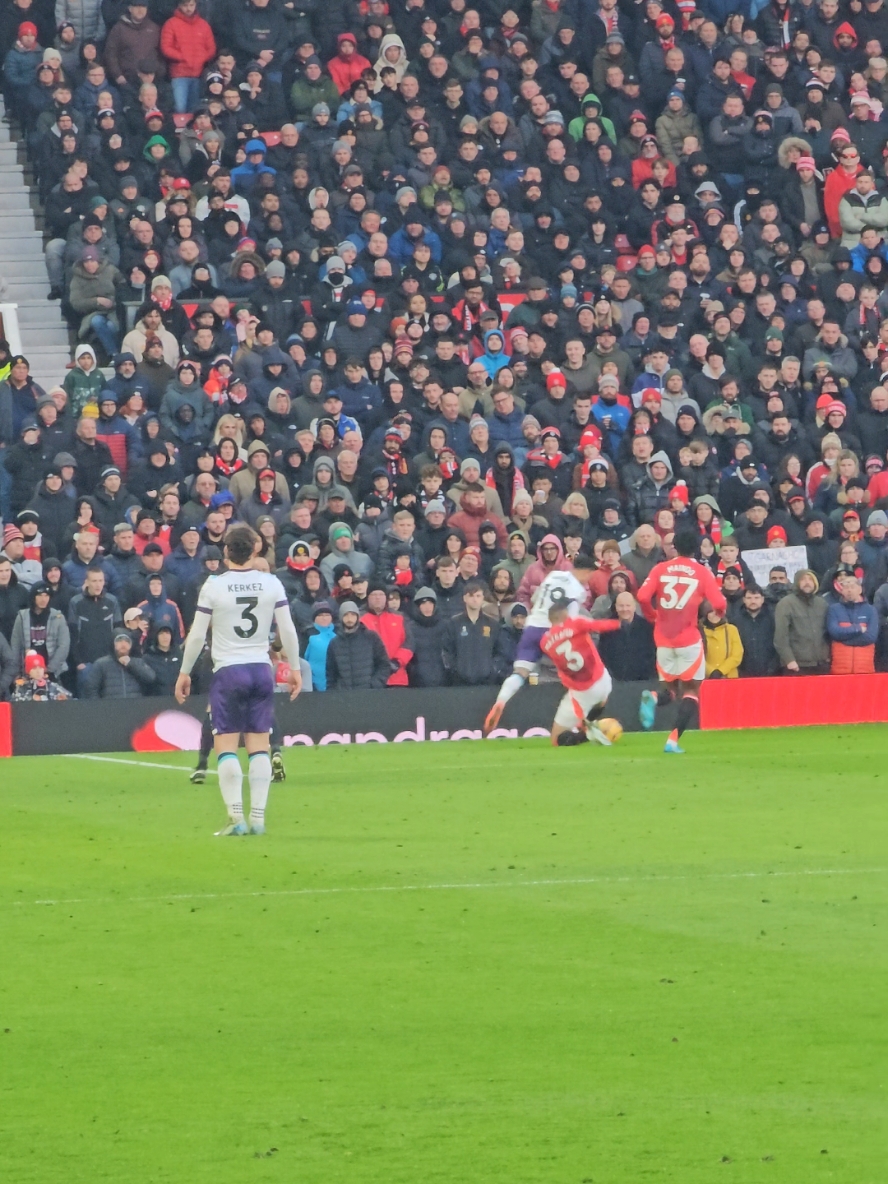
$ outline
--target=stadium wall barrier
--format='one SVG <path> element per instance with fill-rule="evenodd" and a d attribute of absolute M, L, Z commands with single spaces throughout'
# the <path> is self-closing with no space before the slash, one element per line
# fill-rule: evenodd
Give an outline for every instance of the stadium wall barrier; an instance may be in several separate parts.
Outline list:
<path fill-rule="evenodd" d="M 11 704 L 7 703 L 0 703 L 0 758 L 12 756 L 13 752 L 12 715 Z"/>
<path fill-rule="evenodd" d="M 405 689 L 304 694 L 292 703 L 286 695 L 276 696 L 276 721 L 286 746 L 412 741 L 481 740 L 481 724 L 495 697 L 494 687 Z M 205 697 L 193 697 L 182 708 L 172 698 L 11 704 L 12 741 L 8 755 L 50 755 L 70 753 L 196 751 L 199 745 L 200 721 L 206 709 Z M 489 739 L 547 736 L 562 689 L 559 684 L 542 684 L 522 690 L 506 707 L 501 725 Z M 638 730 L 638 704 L 644 683 L 616 683 L 606 712 L 620 719 L 626 730 Z M 671 728 L 673 708 L 662 711 L 659 725 Z"/>
<path fill-rule="evenodd" d="M 706 681 L 701 688 L 700 725 L 702 729 L 726 729 L 882 722 L 888 721 L 888 674 L 870 674 L 855 676 L 810 676 Z"/>

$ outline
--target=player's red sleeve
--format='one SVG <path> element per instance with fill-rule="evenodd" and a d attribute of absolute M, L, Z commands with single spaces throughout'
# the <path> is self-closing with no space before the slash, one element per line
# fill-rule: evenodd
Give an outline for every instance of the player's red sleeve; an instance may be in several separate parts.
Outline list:
<path fill-rule="evenodd" d="M 599 633 L 605 633 L 618 630 L 621 626 L 621 621 L 617 619 L 596 619 L 589 622 L 592 627 L 588 632 Z"/>

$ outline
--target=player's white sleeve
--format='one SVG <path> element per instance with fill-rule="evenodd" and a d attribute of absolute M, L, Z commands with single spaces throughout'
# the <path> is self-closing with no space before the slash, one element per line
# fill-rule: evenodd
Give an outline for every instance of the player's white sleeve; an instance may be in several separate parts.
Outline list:
<path fill-rule="evenodd" d="M 198 608 L 184 648 L 181 671 L 184 674 L 189 676 L 202 651 L 211 621 L 211 613 L 206 609 Z"/>
<path fill-rule="evenodd" d="M 275 606 L 274 616 L 284 651 L 291 669 L 299 670 L 300 650 L 298 636 L 292 620 L 288 604 L 284 602 Z"/>

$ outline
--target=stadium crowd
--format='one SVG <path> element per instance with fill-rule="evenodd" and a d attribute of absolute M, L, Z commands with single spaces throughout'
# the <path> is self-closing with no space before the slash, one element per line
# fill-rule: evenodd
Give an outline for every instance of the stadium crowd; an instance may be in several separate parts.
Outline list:
<path fill-rule="evenodd" d="M 0 26 L 6 108 L 18 124 L 45 211 L 47 275 L 76 341 L 70 369 L 46 392 L 30 378 L 28 361 L 0 342 L 0 691 L 18 698 L 169 693 L 201 583 L 220 566 L 225 528 L 241 520 L 259 531 L 262 557 L 284 580 L 316 689 L 496 683 L 507 673 L 534 587 L 580 552 L 597 558 L 589 608 L 624 627 L 601 638 L 602 655 L 617 680 L 654 676 L 654 642 L 633 595 L 685 523 L 699 531 L 699 554 L 721 581 L 730 609 L 701 621 L 712 678 L 888 669 L 888 244 L 887 0 L 752 1 L 628 0 L 274 0 L 4 0 Z M 773 567 L 747 554 L 780 547 Z"/>

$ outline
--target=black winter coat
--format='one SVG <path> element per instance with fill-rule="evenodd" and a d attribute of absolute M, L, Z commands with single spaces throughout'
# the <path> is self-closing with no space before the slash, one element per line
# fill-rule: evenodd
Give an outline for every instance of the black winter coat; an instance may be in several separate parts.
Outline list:
<path fill-rule="evenodd" d="M 444 636 L 447 629 L 447 622 L 437 612 L 430 618 L 417 614 L 413 621 L 413 647 L 414 655 L 408 665 L 408 675 L 411 686 L 424 687 L 438 687 L 447 685 L 447 675 L 443 658 Z"/>
<path fill-rule="evenodd" d="M 7 642 L 11 641 L 12 630 L 18 613 L 29 605 L 29 596 L 25 588 L 19 584 L 16 573 L 12 571 L 9 585 L 0 588 L 0 633 L 6 638 Z"/>
<path fill-rule="evenodd" d="M 597 641 L 600 656 L 614 679 L 618 681 L 647 681 L 656 677 L 656 652 L 653 637 L 653 625 L 637 613 L 632 622 L 616 631 L 601 634 Z"/>
<path fill-rule="evenodd" d="M 40 515 L 40 530 L 43 540 L 42 555 L 46 558 L 61 558 L 63 554 L 63 539 L 65 531 L 75 518 L 75 500 L 63 489 L 55 494 L 48 491 L 45 484 L 41 484 L 37 492 L 26 506 Z"/>
<path fill-rule="evenodd" d="M 156 679 L 155 673 L 143 658 L 131 658 L 126 666 L 122 665 L 115 655 L 108 655 L 98 659 L 92 667 L 87 678 L 84 697 L 89 699 L 128 698 L 140 697 L 149 693 Z"/>
<path fill-rule="evenodd" d="M 91 495 L 99 484 L 102 470 L 115 464 L 108 446 L 97 440 L 94 445 L 88 445 L 77 437 L 71 450 L 76 462 L 75 483 L 79 495 Z"/>
<path fill-rule="evenodd" d="M 12 478 L 12 485 L 10 498 L 13 512 L 16 514 L 26 507 L 33 496 L 49 465 L 43 459 L 41 442 L 28 446 L 22 440 L 5 450 L 3 465 Z"/>
<path fill-rule="evenodd" d="M 166 653 L 154 648 L 149 649 L 144 656 L 144 661 L 154 673 L 155 681 L 150 687 L 148 693 L 155 696 L 172 696 L 176 681 L 180 672 L 182 657 L 181 648 L 174 646 Z"/>
<path fill-rule="evenodd" d="M 738 630 L 743 647 L 743 657 L 739 669 L 740 677 L 762 677 L 774 674 L 778 671 L 778 659 L 774 644 L 774 625 L 773 608 L 766 603 L 761 612 L 754 619 L 745 606 L 741 603 L 736 612 L 729 617 Z"/>
<path fill-rule="evenodd" d="M 508 661 L 510 648 L 502 634 L 502 627 L 500 622 L 482 612 L 476 622 L 472 622 L 467 613 L 463 612 L 452 618 L 448 623 L 445 635 L 444 662 L 449 672 L 450 680 L 454 685 L 489 685 L 499 683 L 508 672 Z"/>
<path fill-rule="evenodd" d="M 392 666 L 381 639 L 359 622 L 355 631 L 347 633 L 339 627 L 327 650 L 327 690 L 365 690 L 385 687 L 392 672 Z"/>

